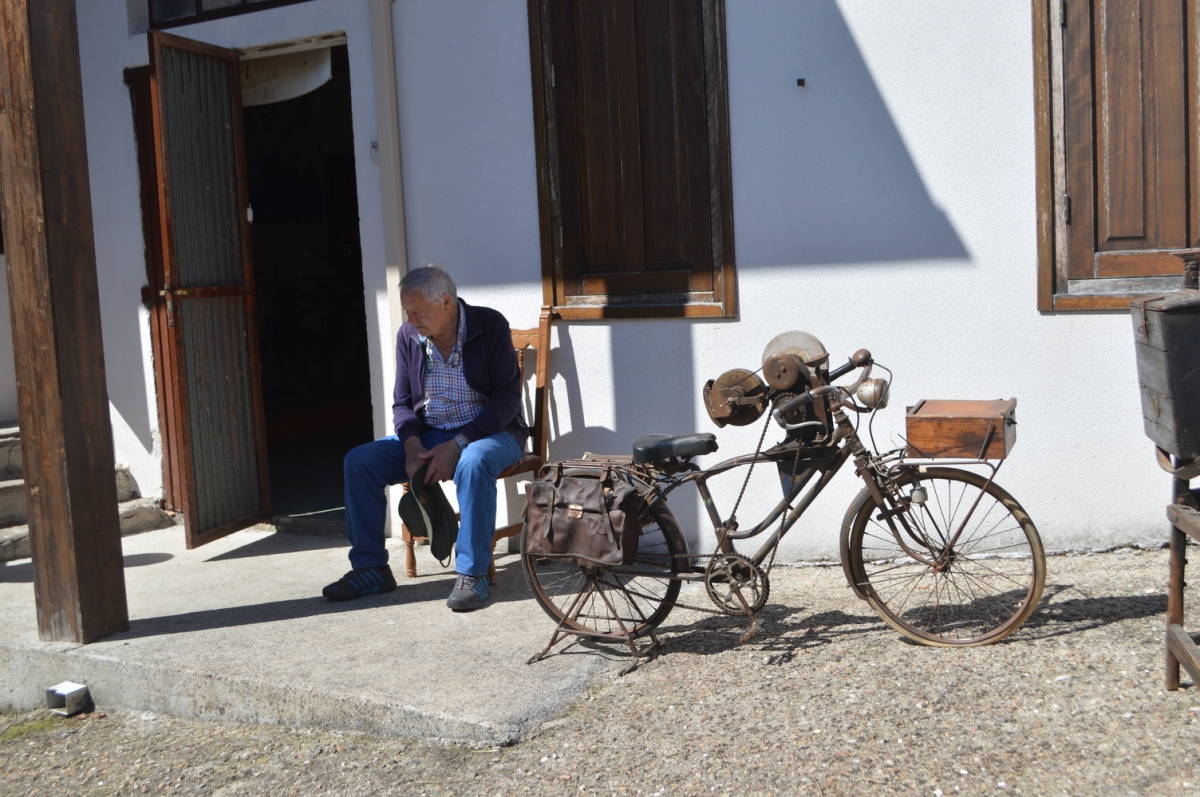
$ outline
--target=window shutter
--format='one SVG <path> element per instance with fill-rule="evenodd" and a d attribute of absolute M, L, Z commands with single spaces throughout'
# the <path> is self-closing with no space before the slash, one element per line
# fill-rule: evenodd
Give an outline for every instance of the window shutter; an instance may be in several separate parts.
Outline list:
<path fill-rule="evenodd" d="M 539 149 L 539 168 L 551 186 L 548 212 L 543 213 L 543 252 L 550 251 L 555 310 L 565 317 L 593 317 L 617 315 L 733 315 L 732 226 L 724 87 L 723 37 L 716 23 L 724 17 L 720 0 L 530 0 L 531 15 L 544 42 L 535 42 L 534 52 L 552 63 L 541 65 L 548 79 L 535 85 L 535 106 L 540 92 L 546 92 L 539 134 L 546 136 L 544 152 Z M 663 308 L 691 306 L 688 312 L 663 312 Z"/>
<path fill-rule="evenodd" d="M 1194 48 L 1185 25 L 1185 1 L 1173 0 L 1067 0 L 1061 38 L 1064 194 L 1056 198 L 1059 233 L 1062 237 L 1056 294 L 1130 294 L 1163 289 L 1162 277 L 1180 274 L 1183 264 L 1172 252 L 1193 246 L 1197 236 L 1196 192 L 1189 189 L 1195 152 L 1195 104 L 1188 104 L 1188 52 Z"/>

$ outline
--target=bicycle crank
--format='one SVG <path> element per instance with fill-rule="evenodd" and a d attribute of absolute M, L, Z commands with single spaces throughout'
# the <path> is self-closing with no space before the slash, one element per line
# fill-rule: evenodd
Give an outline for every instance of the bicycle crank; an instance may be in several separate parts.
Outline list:
<path fill-rule="evenodd" d="M 756 614 L 766 605 L 770 590 L 768 575 L 749 558 L 738 554 L 716 554 L 710 561 L 705 571 L 705 586 L 709 597 L 720 610 L 730 615 L 745 616 Z"/>

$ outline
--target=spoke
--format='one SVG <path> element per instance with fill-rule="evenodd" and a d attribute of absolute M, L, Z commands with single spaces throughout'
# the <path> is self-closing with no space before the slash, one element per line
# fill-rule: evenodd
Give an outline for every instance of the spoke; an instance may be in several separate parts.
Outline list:
<path fill-rule="evenodd" d="M 1040 578 L 1041 566 L 1032 529 L 1016 513 L 1016 505 L 972 477 L 951 475 L 928 475 L 920 480 L 930 496 L 919 510 L 914 504 L 906 519 L 910 537 L 927 540 L 932 558 L 947 557 L 941 569 L 927 567 L 906 554 L 891 530 L 874 518 L 879 508 L 869 505 L 854 527 L 853 550 L 861 588 L 874 596 L 876 607 L 902 632 L 916 639 L 931 639 L 954 643 L 972 644 L 1002 637 L 1012 630 L 1016 619 L 1027 612 Z M 952 550 L 935 543 L 958 534 Z"/>

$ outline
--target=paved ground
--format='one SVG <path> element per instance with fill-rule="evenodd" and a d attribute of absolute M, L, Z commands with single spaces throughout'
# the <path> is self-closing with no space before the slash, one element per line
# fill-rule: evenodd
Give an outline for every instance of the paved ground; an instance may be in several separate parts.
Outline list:
<path fill-rule="evenodd" d="M 738 645 L 739 621 L 677 610 L 667 622 L 664 653 L 625 678 L 602 673 L 565 716 L 552 720 L 527 742 L 491 749 L 420 743 L 351 733 L 176 720 L 159 715 L 114 712 L 61 721 L 41 712 L 0 714 L 0 793 L 7 794 L 581 794 L 974 794 L 1171 795 L 1200 790 L 1200 691 L 1164 692 L 1161 671 L 1166 554 L 1162 551 L 1051 558 L 1046 603 L 1022 630 L 1002 644 L 971 650 L 940 650 L 908 644 L 875 618 L 844 586 L 837 568 L 775 569 L 763 635 L 747 645 Z M 556 660 L 593 658 L 592 650 L 576 646 Z M 431 689 L 454 689 L 444 676 L 430 683 Z M 1188 595 L 1200 619 L 1200 593 Z"/>

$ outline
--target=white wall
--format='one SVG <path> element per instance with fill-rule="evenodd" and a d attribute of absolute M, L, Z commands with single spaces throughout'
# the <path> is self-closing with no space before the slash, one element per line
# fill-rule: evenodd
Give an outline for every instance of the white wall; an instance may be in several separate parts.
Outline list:
<path fill-rule="evenodd" d="M 881 413 L 874 432 L 881 446 L 899 445 L 905 405 L 922 398 L 1018 398 L 1019 442 L 998 478 L 1027 507 L 1051 550 L 1163 540 L 1168 485 L 1142 432 L 1130 327 L 1126 313 L 1041 315 L 1036 309 L 1033 75 L 1028 3 L 968 4 L 944 0 L 884 4 L 862 0 L 726 0 L 739 319 L 732 321 L 635 321 L 558 323 L 553 363 L 554 457 L 625 450 L 641 432 L 717 431 L 703 411 L 698 388 L 728 367 L 758 367 L 763 346 L 778 332 L 797 327 L 818 335 L 837 360 L 864 345 L 897 374 L 890 408 Z M 429 3 L 403 0 L 396 5 L 400 108 L 410 263 L 441 259 L 454 271 L 468 300 L 492 304 L 523 326 L 541 304 L 525 0 Z M 849 470 L 837 479 L 783 545 L 782 559 L 834 557 L 842 512 L 858 486 Z M 707 461 L 753 448 L 761 427 L 719 430 L 722 451 Z M 777 500 L 777 483 L 756 477 L 746 504 L 763 508 Z M 717 497 L 731 502 L 739 485 L 725 480 Z M 679 514 L 697 525 L 701 514 L 693 504 Z"/>
<path fill-rule="evenodd" d="M 1027 3 L 965 4 L 951 0 L 881 3 L 864 0 L 726 0 L 736 250 L 740 315 L 737 320 L 558 323 L 552 367 L 552 457 L 624 451 L 639 433 L 716 430 L 704 414 L 698 388 L 728 367 L 757 367 L 764 344 L 779 331 L 797 327 L 818 335 L 837 360 L 864 345 L 897 374 L 890 408 L 881 414 L 874 433 L 881 445 L 897 444 L 905 406 L 921 398 L 1018 398 L 1019 441 L 998 478 L 1029 510 L 1051 550 L 1162 540 L 1168 485 L 1142 432 L 1129 320 L 1124 313 L 1042 315 L 1036 309 L 1033 88 L 1030 10 Z M 394 11 L 408 262 L 443 261 L 456 276 L 467 301 L 496 306 L 517 326 L 532 326 L 541 298 L 526 0 L 397 0 Z M 85 91 L 106 350 L 118 456 L 131 463 L 142 486 L 159 484 L 158 448 L 147 325 L 136 296 L 144 278 L 132 129 L 122 67 L 145 62 L 145 36 L 129 36 L 122 2 L 80 4 Z M 368 312 L 372 350 L 377 414 L 386 417 L 391 370 L 382 267 L 378 175 L 369 154 L 374 115 L 366 4 L 352 0 L 315 1 L 172 31 L 227 46 L 245 46 L 339 29 L 349 35 Z M 783 545 L 782 560 L 834 556 L 842 512 L 858 486 L 847 470 Z M 721 456 L 751 449 L 761 430 L 757 427 L 720 430 Z M 740 516 L 775 502 L 777 486 L 757 476 Z M 678 511 L 690 528 L 699 528 L 700 512 L 691 502 Z M 731 501 L 739 484 L 719 483 L 718 500 Z"/>

